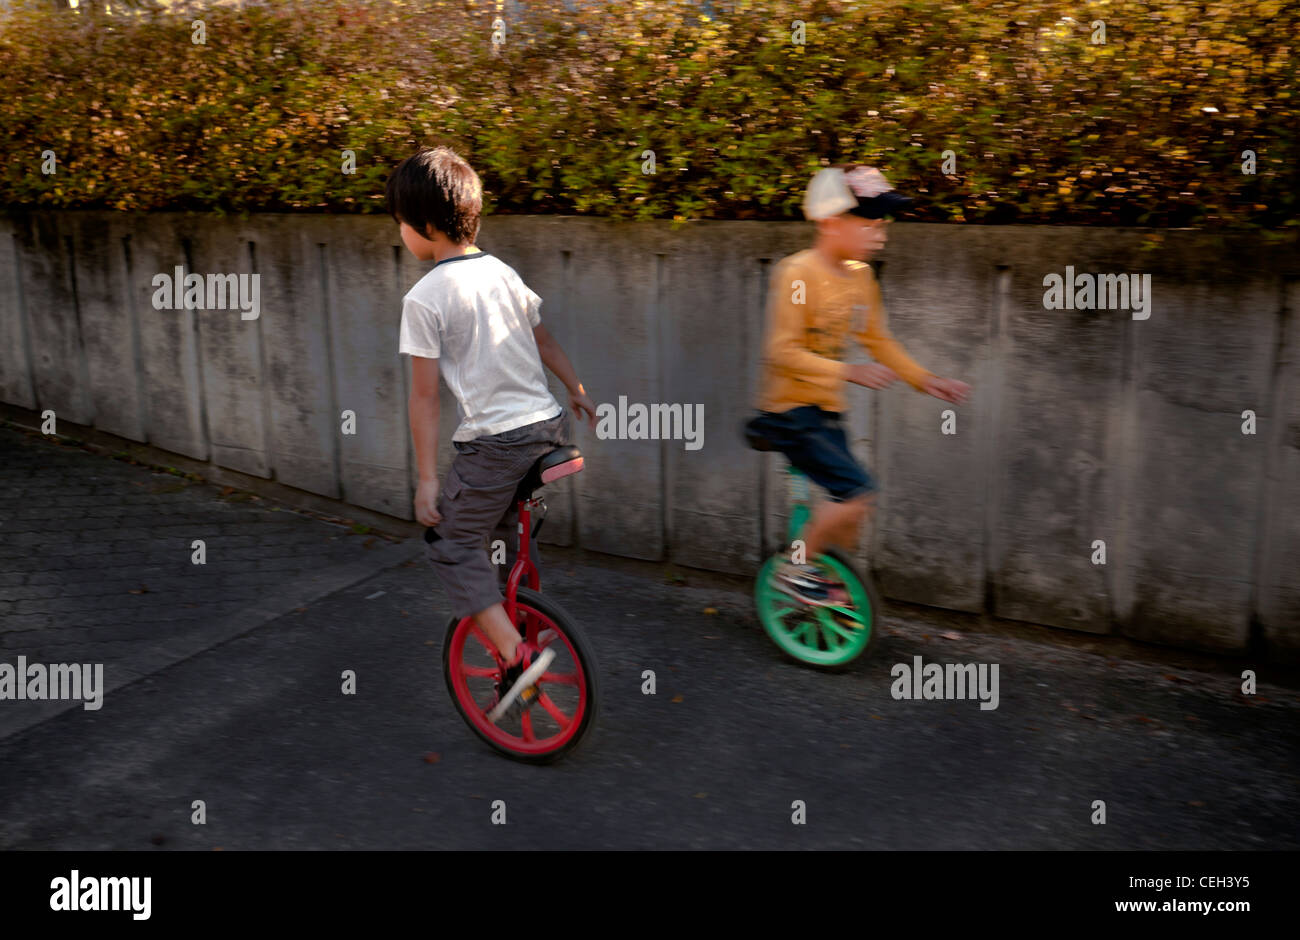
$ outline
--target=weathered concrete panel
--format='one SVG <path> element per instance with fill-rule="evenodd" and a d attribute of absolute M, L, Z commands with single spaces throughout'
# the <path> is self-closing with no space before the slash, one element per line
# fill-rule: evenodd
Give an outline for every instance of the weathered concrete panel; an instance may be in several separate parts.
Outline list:
<path fill-rule="evenodd" d="M 1125 321 L 1131 314 L 1112 311 L 1045 309 L 1043 278 L 1052 273 L 1064 275 L 1066 266 L 1088 272 L 1126 270 L 1122 247 L 1092 238 L 1082 229 L 1061 229 L 1012 238 L 995 253 L 1009 265 L 1006 359 L 1002 362 L 1003 404 L 998 442 L 1001 501 L 990 538 L 994 553 L 991 562 L 995 612 L 1000 616 L 1096 632 L 1109 630 L 1111 606 L 1104 567 L 1092 564 L 1092 543 L 1099 538 L 1110 544 L 1112 565 L 1116 540 L 1105 499 L 1108 474 L 1123 470 L 1108 463 L 1110 403 L 1121 386 Z"/>
<path fill-rule="evenodd" d="M 1273 457 L 1260 499 L 1261 547 L 1258 578 L 1258 611 L 1261 633 L 1270 654 L 1295 662 L 1300 659 L 1300 280 L 1292 279 L 1285 284 L 1283 329 L 1279 331 L 1280 344 L 1271 414 L 1261 419 L 1260 435 L 1269 439 Z"/>
<path fill-rule="evenodd" d="M 261 478 L 270 476 L 270 459 L 266 451 L 267 433 L 260 344 L 261 276 L 258 280 L 257 307 L 249 310 L 258 313 L 257 319 L 243 319 L 239 286 L 230 284 L 225 275 L 244 276 L 250 294 L 243 300 L 251 301 L 253 271 L 248 228 L 234 219 L 211 220 L 193 233 L 190 252 L 193 271 L 204 280 L 204 309 L 197 311 L 204 398 L 213 463 Z M 211 275 L 223 276 L 221 284 L 225 297 L 214 291 L 210 302 L 207 287 Z"/>
<path fill-rule="evenodd" d="M 569 252 L 568 290 L 578 329 L 574 347 L 589 395 L 595 403 L 618 407 L 622 395 L 629 404 L 661 401 L 655 354 L 657 282 L 653 232 L 646 230 L 614 234 L 618 227 L 611 223 L 572 219 L 556 247 Z M 637 558 L 660 559 L 664 555 L 661 458 L 657 441 L 604 439 L 585 431 L 579 438 L 588 460 L 585 471 L 576 476 L 580 541 L 585 548 Z"/>
<path fill-rule="evenodd" d="M 337 462 L 339 417 L 334 407 L 328 324 L 325 311 L 323 246 L 329 232 L 319 232 L 315 221 L 283 216 L 257 217 L 246 235 L 254 244 L 262 288 L 262 313 L 258 322 L 261 340 L 264 393 L 269 397 L 270 425 L 268 457 L 275 480 L 328 497 L 340 496 Z"/>
<path fill-rule="evenodd" d="M 0 217 L 0 400 L 29 409 L 36 409 L 33 380 L 28 359 L 28 342 L 23 310 L 17 241 L 19 227 L 12 218 Z"/>
<path fill-rule="evenodd" d="M 1146 444 L 1139 456 L 1133 506 L 1135 534 L 1132 544 L 1136 604 L 1124 632 L 1136 638 L 1212 650 L 1245 650 L 1249 634 L 1250 577 L 1253 560 L 1259 473 L 1266 441 L 1240 434 L 1240 419 L 1232 414 L 1202 412 L 1169 403 L 1159 392 L 1144 390 L 1139 399 Z"/>
<path fill-rule="evenodd" d="M 398 268 L 402 247 L 398 231 L 386 217 L 328 219 L 327 273 L 336 396 L 339 409 L 356 413 L 356 434 L 340 434 L 341 473 L 344 498 L 359 505 L 406 519 L 412 518 L 408 427 L 406 421 L 406 387 L 397 344 L 401 313 Z"/>
<path fill-rule="evenodd" d="M 1146 258 L 1135 256 L 1129 268 L 1151 270 L 1154 301 L 1150 319 L 1133 322 L 1137 351 L 1139 445 L 1134 453 L 1136 482 L 1132 492 L 1134 608 L 1124 631 L 1132 637 L 1216 650 L 1244 650 L 1249 639 L 1251 581 L 1254 574 L 1260 491 L 1269 442 L 1267 435 L 1242 435 L 1242 411 L 1271 412 L 1270 392 L 1279 297 L 1275 279 L 1248 253 L 1222 258 L 1223 264 L 1205 265 L 1206 249 L 1190 237 L 1180 238 Z"/>
<path fill-rule="evenodd" d="M 65 226 L 69 220 L 66 214 L 34 213 L 19 225 L 17 244 L 31 360 L 30 364 L 39 410 L 53 409 L 57 420 L 86 425 L 93 424 L 93 402 L 83 374 L 84 357 L 81 349 L 75 292 L 72 277 L 73 262 Z"/>
<path fill-rule="evenodd" d="M 73 240 L 82 345 L 84 349 L 96 428 L 135 441 L 144 441 L 146 433 L 140 385 L 137 379 L 138 365 L 123 241 L 133 229 L 131 216 L 97 214 L 71 214 L 63 221 Z"/>
<path fill-rule="evenodd" d="M 688 411 L 703 419 L 702 426 L 692 426 L 694 441 L 686 441 L 686 425 L 680 427 L 682 438 L 663 441 L 670 555 L 675 562 L 695 567 L 732 573 L 752 573 L 759 562 L 760 503 L 759 464 L 741 436 L 741 426 L 754 413 L 752 391 L 757 383 L 763 326 L 761 309 L 753 306 L 759 295 L 760 254 L 770 249 L 764 234 L 753 228 L 738 232 L 725 225 L 702 223 L 687 227 L 678 238 L 664 238 L 661 246 L 659 315 L 662 392 L 657 402 L 680 407 L 684 423 Z"/>
<path fill-rule="evenodd" d="M 977 374 L 987 361 L 991 284 L 996 272 L 985 251 L 962 244 L 961 232 L 950 227 L 926 225 L 892 229 L 879 272 L 889 331 L 915 361 L 936 374 L 962 380 L 974 386 L 971 401 L 959 407 L 917 391 L 901 381 L 881 392 L 848 385 L 850 406 L 857 411 L 864 398 L 878 397 L 881 414 L 880 442 L 886 459 L 875 467 L 882 486 L 876 523 L 886 533 L 876 564 L 882 591 L 889 596 L 953 609 L 977 611 L 984 609 L 984 502 L 988 492 L 982 462 L 984 440 L 994 432 L 982 382 L 990 376 Z M 943 433 L 944 412 L 953 411 L 952 435 Z"/>
<path fill-rule="evenodd" d="M 162 273 L 173 279 L 177 266 L 189 269 L 181 240 L 196 228 L 194 220 L 186 222 L 181 215 L 168 213 L 149 216 L 133 228 L 129 242 L 129 302 L 138 327 L 147 443 L 197 459 L 208 460 L 210 455 L 204 424 L 196 321 L 197 310 L 153 306 L 156 289 L 152 280 Z"/>

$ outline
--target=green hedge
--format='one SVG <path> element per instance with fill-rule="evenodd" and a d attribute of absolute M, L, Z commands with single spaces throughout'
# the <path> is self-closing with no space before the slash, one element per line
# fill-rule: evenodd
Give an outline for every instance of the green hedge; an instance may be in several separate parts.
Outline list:
<path fill-rule="evenodd" d="M 1296 36 L 1300 35 L 1300 4 L 1292 2 L 1157 2 L 869 0 L 865 2 L 594 2 L 462 3 L 403 0 L 312 0 L 178 13 L 57 10 L 47 1 L 0 11 L 0 140 L 7 141 L 0 170 L 0 203 L 11 207 L 364 212 L 383 211 L 383 183 L 392 166 L 419 144 L 447 142 L 466 155 L 484 178 L 490 212 L 589 214 L 623 218 L 798 219 L 803 187 L 817 164 L 850 160 L 880 164 L 899 188 L 921 193 L 928 221 L 1277 227 L 1297 224 Z M 493 46 L 491 25 L 499 14 L 506 21 L 505 45 Z M 191 18 L 203 18 L 207 44 L 191 43 Z M 41 153 L 57 154 L 57 174 L 41 174 Z M 794 20 L 806 22 L 806 45 L 790 41 Z M 356 173 L 340 172 L 344 149 L 356 152 Z M 1243 150 L 1256 153 L 1256 174 L 1241 173 Z M 956 175 L 940 172 L 945 149 L 955 152 Z M 657 173 L 642 173 L 642 153 L 654 151 Z M 1105 44 L 1093 44 L 1093 20 L 1105 21 Z"/>

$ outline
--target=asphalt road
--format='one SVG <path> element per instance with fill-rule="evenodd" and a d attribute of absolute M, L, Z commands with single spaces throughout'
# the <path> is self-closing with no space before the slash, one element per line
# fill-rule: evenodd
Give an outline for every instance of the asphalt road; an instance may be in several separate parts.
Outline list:
<path fill-rule="evenodd" d="M 0 743 L 0 847 L 77 849 L 492 848 L 851 848 L 1057 849 L 1296 848 L 1297 701 L 1294 693 L 1270 691 L 1252 701 L 1239 695 L 1233 676 L 1121 661 L 1102 654 L 967 632 L 949 641 L 921 621 L 897 622 L 872 660 L 837 676 L 786 663 L 756 628 L 743 594 L 675 585 L 586 565 L 554 571 L 551 593 L 586 625 L 602 664 L 604 712 L 594 738 L 554 767 L 517 766 L 481 745 L 454 713 L 440 675 L 440 646 L 446 620 L 422 562 L 385 572 L 111 693 L 100 711 L 72 710 Z M 889 667 L 919 654 L 927 661 L 1000 663 L 1000 706 L 982 711 L 976 702 L 894 700 Z M 641 694 L 644 669 L 656 670 L 657 695 Z M 341 694 L 344 669 L 357 673 L 357 695 Z M 206 802 L 206 825 L 190 823 L 194 799 Z M 1091 824 L 1093 800 L 1106 803 L 1107 824 Z M 790 822 L 795 799 L 807 805 L 807 825 Z M 490 821 L 495 800 L 505 800 L 506 825 Z"/>

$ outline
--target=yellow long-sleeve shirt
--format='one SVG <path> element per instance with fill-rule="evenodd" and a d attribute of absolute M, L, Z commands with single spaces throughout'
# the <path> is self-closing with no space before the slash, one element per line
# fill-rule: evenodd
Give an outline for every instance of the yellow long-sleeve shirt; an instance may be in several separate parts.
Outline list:
<path fill-rule="evenodd" d="M 813 248 L 783 258 L 774 268 L 769 285 L 767 318 L 758 406 L 761 411 L 780 412 L 807 405 L 816 405 L 828 411 L 845 412 L 844 386 L 849 365 L 843 361 L 850 332 L 877 361 L 893 369 L 908 384 L 920 391 L 925 380 L 933 374 L 914 361 L 888 331 L 880 290 L 869 264 L 849 261 L 838 271 Z"/>

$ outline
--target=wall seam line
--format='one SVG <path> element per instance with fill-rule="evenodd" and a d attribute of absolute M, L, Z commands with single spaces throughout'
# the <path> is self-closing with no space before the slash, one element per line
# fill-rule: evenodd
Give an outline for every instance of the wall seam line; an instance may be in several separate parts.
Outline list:
<path fill-rule="evenodd" d="M 254 340 L 258 349 L 259 383 L 261 406 L 263 450 L 268 478 L 272 480 L 276 480 L 276 465 L 272 424 L 272 393 L 267 364 L 267 347 L 264 334 L 262 313 L 259 309 L 259 315 L 255 323 L 255 331 Z M 250 277 L 260 277 L 257 260 L 256 243 L 250 239 L 247 243 L 251 273 Z M 262 296 L 259 288 L 259 297 Z"/>
<path fill-rule="evenodd" d="M 331 448 L 334 471 L 334 490 L 340 500 L 347 501 L 342 464 L 340 418 L 335 359 L 334 329 L 331 320 L 332 307 L 329 286 L 328 244 L 317 243 L 318 272 L 320 292 L 320 311 L 326 349 L 327 377 L 327 392 L 329 399 L 329 420 Z"/>
<path fill-rule="evenodd" d="M 128 233 L 122 237 L 122 262 L 124 267 L 125 291 L 128 303 L 128 321 L 131 333 L 134 385 L 137 403 L 137 413 L 142 441 L 147 444 L 151 441 L 150 426 L 151 414 L 146 386 L 146 362 L 143 353 L 139 316 L 138 298 L 136 293 L 134 281 L 134 267 L 130 248 L 131 234 Z"/>
<path fill-rule="evenodd" d="M 199 309 L 190 308 L 186 310 L 190 319 L 189 323 L 197 381 L 197 390 L 199 427 L 201 459 L 215 462 L 206 398 L 206 389 L 200 313 Z M 189 239 L 182 237 L 181 242 L 187 274 L 195 272 L 192 245 Z M 180 290 L 183 298 L 185 292 L 183 282 Z"/>
<path fill-rule="evenodd" d="M 23 258 L 18 235 L 15 231 L 12 235 L 14 252 L 14 269 L 18 303 L 20 333 L 27 365 L 26 374 L 30 397 L 34 410 L 39 414 L 42 409 L 37 387 L 34 355 L 32 349 L 30 318 L 23 276 Z"/>

